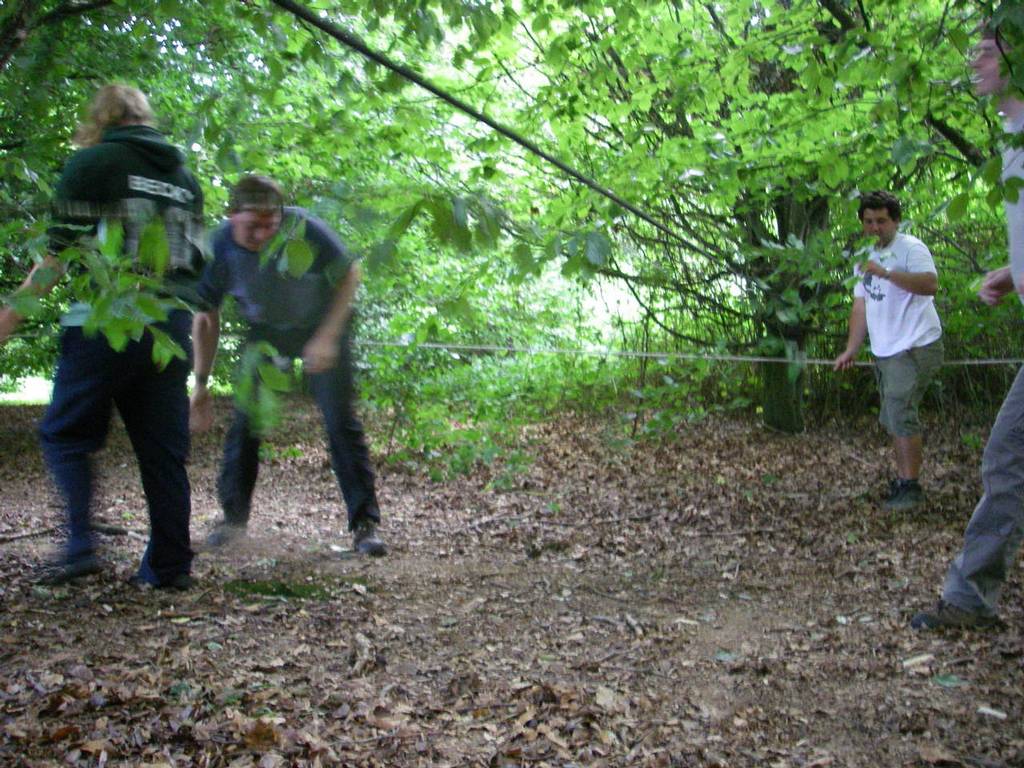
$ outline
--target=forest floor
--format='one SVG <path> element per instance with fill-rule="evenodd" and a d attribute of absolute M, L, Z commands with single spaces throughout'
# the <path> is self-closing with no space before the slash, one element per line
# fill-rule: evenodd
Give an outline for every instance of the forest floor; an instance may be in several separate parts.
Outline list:
<path fill-rule="evenodd" d="M 59 543 L 60 509 L 43 468 L 34 433 L 39 407 L 0 407 L 0 763 L 5 765 L 324 766 L 1023 766 L 1024 757 L 1024 596 L 1017 564 L 1005 595 L 1006 630 L 985 633 L 917 634 L 907 627 L 913 611 L 932 604 L 978 494 L 980 450 L 986 432 L 931 425 L 928 441 L 927 508 L 911 515 L 886 513 L 879 504 L 890 470 L 889 450 L 877 425 L 819 427 L 792 438 L 740 419 L 713 418 L 684 428 L 675 441 L 633 442 L 611 423 L 568 417 L 524 430 L 520 440 L 533 461 L 491 466 L 439 483 L 417 468 L 377 462 L 388 558 L 353 557 L 316 418 L 308 404 L 296 403 L 287 428 L 268 448 L 249 538 L 228 553 L 199 552 L 193 566 L 199 585 L 185 594 L 143 591 L 127 584 L 145 545 L 147 519 L 134 462 L 119 424 L 98 461 L 97 512 L 129 533 L 102 539 L 108 571 L 65 587 L 40 587 L 32 576 Z M 213 484 L 229 404 L 221 402 L 219 429 L 198 439 L 192 451 L 193 535 L 197 550 L 217 513 Z"/>

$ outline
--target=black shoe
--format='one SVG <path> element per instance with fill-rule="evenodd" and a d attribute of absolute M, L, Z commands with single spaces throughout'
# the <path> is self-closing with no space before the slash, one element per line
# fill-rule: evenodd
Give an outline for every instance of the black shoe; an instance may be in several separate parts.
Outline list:
<path fill-rule="evenodd" d="M 61 585 L 86 576 L 98 573 L 102 570 L 102 565 L 96 555 L 90 554 L 71 561 L 58 562 L 47 565 L 38 579 L 38 583 L 51 586 Z"/>
<path fill-rule="evenodd" d="M 963 609 L 940 599 L 934 609 L 917 613 L 910 621 L 911 628 L 918 630 L 963 629 L 985 629 L 1003 626 L 1003 622 L 996 616 Z"/>
<path fill-rule="evenodd" d="M 246 536 L 246 524 L 233 524 L 220 519 L 205 541 L 205 549 L 219 549 L 224 548 L 240 540 Z"/>
<path fill-rule="evenodd" d="M 920 506 L 925 500 L 924 492 L 917 480 L 896 479 L 890 483 L 890 495 L 883 504 L 884 509 L 895 511 L 902 510 L 909 510 Z"/>
<path fill-rule="evenodd" d="M 386 547 L 377 534 L 375 522 L 367 518 L 363 518 L 356 523 L 353 529 L 353 548 L 361 554 L 376 557 L 386 556 L 387 551 Z"/>
<path fill-rule="evenodd" d="M 184 573 L 180 573 L 172 578 L 170 581 L 159 584 L 154 584 L 137 575 L 130 580 L 131 584 L 141 589 L 151 589 L 175 591 L 187 591 L 195 586 L 195 580 L 190 574 Z"/>

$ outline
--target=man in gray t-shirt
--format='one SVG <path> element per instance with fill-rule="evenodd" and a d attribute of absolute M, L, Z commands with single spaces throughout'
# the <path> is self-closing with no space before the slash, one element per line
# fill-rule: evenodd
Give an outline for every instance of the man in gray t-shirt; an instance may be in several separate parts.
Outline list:
<path fill-rule="evenodd" d="M 985 447 L 982 464 L 983 495 L 976 507 L 965 532 L 963 548 L 949 566 L 940 600 L 933 609 L 917 613 L 911 620 L 911 627 L 921 630 L 976 628 L 1000 625 L 997 611 L 1003 585 L 1016 557 L 1024 531 L 1024 369 L 1020 369 L 1001 407 Z M 971 66 L 974 71 L 973 81 L 977 95 L 999 97 L 999 110 L 1005 117 L 1009 133 L 1020 133 L 1024 128 L 1024 101 L 1012 95 L 1002 71 L 1004 54 L 998 33 L 988 29 L 976 47 Z M 1011 265 L 985 274 L 978 297 L 991 307 L 1013 291 L 1024 297 L 1024 199 L 1006 205 Z M 1015 146 L 1004 155 L 1004 178 L 1022 175 L 1021 148 Z"/>

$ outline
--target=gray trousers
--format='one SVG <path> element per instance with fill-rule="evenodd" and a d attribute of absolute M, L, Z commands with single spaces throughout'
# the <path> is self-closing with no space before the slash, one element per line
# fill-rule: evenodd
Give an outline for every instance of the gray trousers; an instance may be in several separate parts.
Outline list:
<path fill-rule="evenodd" d="M 991 615 L 996 613 L 1001 591 L 1024 535 L 1024 367 L 1018 373 L 1000 409 L 984 452 L 982 464 L 983 495 L 974 512 L 966 530 L 963 549 L 950 566 L 943 590 L 943 600 L 965 610 Z"/>

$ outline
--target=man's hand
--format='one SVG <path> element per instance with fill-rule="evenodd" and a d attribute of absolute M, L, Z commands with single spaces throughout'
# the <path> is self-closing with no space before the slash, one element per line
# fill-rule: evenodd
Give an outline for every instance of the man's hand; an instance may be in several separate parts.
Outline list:
<path fill-rule="evenodd" d="M 204 432 L 210 429 L 213 423 L 213 407 L 212 396 L 206 385 L 197 383 L 190 400 L 189 429 L 193 432 Z"/>
<path fill-rule="evenodd" d="M 860 267 L 861 272 L 867 275 L 873 275 L 884 278 L 888 278 L 890 272 L 873 260 L 868 260 L 861 264 Z"/>
<path fill-rule="evenodd" d="M 989 272 L 983 278 L 977 295 L 982 302 L 990 306 L 994 306 L 999 303 L 1004 296 L 1014 290 L 1012 275 L 1009 266 Z"/>
<path fill-rule="evenodd" d="M 323 337 L 316 333 L 304 346 L 302 356 L 305 372 L 313 374 L 322 373 L 334 368 L 338 361 L 339 353 L 337 341 Z"/>
<path fill-rule="evenodd" d="M 858 353 L 846 350 L 835 359 L 833 367 L 833 371 L 846 370 L 854 366 L 856 355 Z"/>
<path fill-rule="evenodd" d="M 11 307 L 5 307 L 0 310 L 0 347 L 13 335 L 20 322 L 21 318 Z"/>

